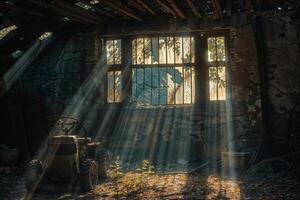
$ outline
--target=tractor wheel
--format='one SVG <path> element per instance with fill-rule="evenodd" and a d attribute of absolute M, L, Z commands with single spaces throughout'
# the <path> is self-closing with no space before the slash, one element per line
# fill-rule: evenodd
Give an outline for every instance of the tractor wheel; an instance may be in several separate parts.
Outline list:
<path fill-rule="evenodd" d="M 80 165 L 80 180 L 81 190 L 82 188 L 83 192 L 87 192 L 91 190 L 96 186 L 98 177 L 97 169 L 97 165 L 95 161 L 91 159 L 85 159 Z"/>
<path fill-rule="evenodd" d="M 107 168 L 108 170 L 111 163 L 111 156 L 110 152 L 103 150 L 99 150 L 97 153 L 98 170 L 99 179 L 102 180 L 108 179 L 107 178 Z"/>
<path fill-rule="evenodd" d="M 43 171 L 43 169 L 42 162 L 38 160 L 31 160 L 27 165 L 26 173 L 24 178 L 25 180 L 25 184 L 27 191 L 31 192 L 36 189 L 40 181 Z"/>

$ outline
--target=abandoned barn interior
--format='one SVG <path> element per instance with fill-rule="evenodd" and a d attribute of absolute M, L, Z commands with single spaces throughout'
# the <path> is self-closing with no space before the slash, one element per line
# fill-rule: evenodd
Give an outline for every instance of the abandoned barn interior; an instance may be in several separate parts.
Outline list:
<path fill-rule="evenodd" d="M 299 168 L 300 144 L 300 1 L 296 0 L 8 0 L 0 2 L 0 199 L 300 199 L 300 172 Z M 54 188 L 61 179 L 68 179 L 68 183 Z"/>

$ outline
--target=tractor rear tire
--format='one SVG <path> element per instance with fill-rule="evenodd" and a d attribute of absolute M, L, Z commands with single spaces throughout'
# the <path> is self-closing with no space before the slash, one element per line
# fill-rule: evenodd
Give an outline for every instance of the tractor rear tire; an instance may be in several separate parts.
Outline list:
<path fill-rule="evenodd" d="M 36 189 L 41 179 L 42 173 L 43 173 L 43 169 L 42 162 L 39 160 L 31 160 L 27 165 L 26 173 L 24 178 L 25 184 L 27 191 L 32 192 Z"/>
<path fill-rule="evenodd" d="M 110 152 L 109 152 L 105 150 L 100 150 L 97 152 L 97 156 L 98 170 L 99 180 L 106 180 L 108 178 L 107 174 L 107 170 L 108 170 L 111 163 L 111 156 Z"/>
<path fill-rule="evenodd" d="M 80 185 L 83 192 L 87 192 L 95 188 L 98 178 L 98 172 L 97 165 L 95 161 L 91 159 L 85 159 L 80 165 Z"/>

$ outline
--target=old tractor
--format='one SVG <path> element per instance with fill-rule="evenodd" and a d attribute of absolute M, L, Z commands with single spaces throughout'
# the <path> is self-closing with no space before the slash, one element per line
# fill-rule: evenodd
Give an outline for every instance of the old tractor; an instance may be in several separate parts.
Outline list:
<path fill-rule="evenodd" d="M 61 117 L 57 122 L 57 126 L 61 134 L 50 136 L 47 141 L 47 147 L 44 156 L 40 159 L 31 160 L 28 164 L 25 176 L 25 185 L 28 191 L 33 191 L 38 186 L 39 182 L 46 178 L 50 179 L 54 178 L 62 180 L 75 181 L 75 182 L 79 181 L 82 191 L 86 192 L 92 190 L 98 182 L 107 178 L 106 171 L 110 164 L 111 156 L 109 152 L 99 148 L 100 144 L 99 142 L 92 141 L 92 139 L 87 136 L 87 132 L 82 123 L 80 123 L 77 119 L 70 117 Z M 84 130 L 84 138 L 72 133 L 80 128 Z"/>

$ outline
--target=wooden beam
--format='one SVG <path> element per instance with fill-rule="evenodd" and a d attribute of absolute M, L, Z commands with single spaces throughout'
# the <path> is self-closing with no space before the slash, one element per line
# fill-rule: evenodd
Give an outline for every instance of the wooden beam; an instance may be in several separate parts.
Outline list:
<path fill-rule="evenodd" d="M 176 13 L 167 5 L 167 3 L 162 0 L 156 0 L 159 5 L 167 12 L 171 14 L 175 17 L 177 17 Z"/>
<path fill-rule="evenodd" d="M 193 0 L 186 0 L 187 3 L 192 10 L 195 15 L 200 18 L 202 17 L 200 13 L 195 6 L 192 1 Z"/>
<path fill-rule="evenodd" d="M 144 2 L 141 0 L 134 0 L 141 5 L 143 7 L 150 13 L 155 16 L 158 14 L 152 9 Z"/>
<path fill-rule="evenodd" d="M 231 16 L 232 12 L 232 0 L 226 0 L 226 12 L 227 16 Z"/>
<path fill-rule="evenodd" d="M 216 19 L 220 19 L 224 17 L 223 16 L 221 8 L 219 1 L 220 0 L 213 0 L 211 1 L 214 12 L 214 14 L 216 18 Z"/>
<path fill-rule="evenodd" d="M 93 9 L 100 14 L 104 15 L 111 18 L 116 19 L 116 18 L 117 17 L 112 14 L 108 12 L 97 7 L 97 4 L 91 4 L 89 0 L 83 0 L 84 3 L 89 6 Z"/>
<path fill-rule="evenodd" d="M 58 14 L 62 16 L 66 16 L 71 18 L 74 19 L 74 20 L 84 24 L 93 24 L 98 25 L 98 23 L 94 21 L 87 18 L 85 18 L 75 13 L 68 11 L 68 10 L 57 7 L 51 4 L 46 2 L 42 2 L 37 0 L 26 0 L 30 3 L 46 10 L 48 10 Z"/>
<path fill-rule="evenodd" d="M 175 0 L 167 0 L 167 1 L 170 5 L 172 9 L 173 7 L 173 9 L 178 16 L 182 19 L 186 19 L 185 15 L 184 14 L 174 1 Z"/>
<path fill-rule="evenodd" d="M 75 5 L 76 4 L 71 4 L 67 2 L 59 0 L 55 0 L 51 2 L 53 3 L 52 4 L 56 6 L 69 11 L 77 14 L 78 15 L 88 19 L 96 23 L 96 24 L 100 24 L 102 23 L 102 19 L 98 16 L 91 12 L 80 7 Z"/>
<path fill-rule="evenodd" d="M 111 0 L 103 0 L 101 1 L 105 3 L 114 9 L 125 15 L 130 17 L 139 21 L 142 21 L 142 19 L 137 16 L 136 15 L 134 12 L 125 5 L 120 2 L 121 1 Z"/>
<path fill-rule="evenodd" d="M 143 7 L 134 0 L 129 0 L 130 5 L 134 6 L 136 9 L 143 13 L 147 13 L 147 11 L 143 8 L 145 7 Z"/>

